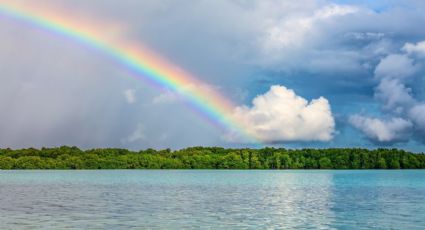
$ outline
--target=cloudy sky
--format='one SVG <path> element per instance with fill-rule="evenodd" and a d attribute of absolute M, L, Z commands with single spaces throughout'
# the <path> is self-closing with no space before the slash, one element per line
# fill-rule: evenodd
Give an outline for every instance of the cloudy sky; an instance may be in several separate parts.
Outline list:
<path fill-rule="evenodd" d="M 294 148 L 307 147 L 395 147 L 420 152 L 425 151 L 425 39 L 425 2 L 419 0 L 413 1 L 380 0 L 376 1 L 350 0 L 329 1 L 325 0 L 274 1 L 222 0 L 213 1 L 137 0 L 108 0 L 37 0 L 30 3 L 36 6 L 67 10 L 67 17 L 85 17 L 91 20 L 109 23 L 135 41 L 145 45 L 176 65 L 196 76 L 236 105 L 231 116 L 241 122 L 249 133 L 255 133 L 256 137 L 268 145 Z M 197 145 L 233 147 L 250 146 L 202 119 L 185 105 L 174 92 L 152 87 L 133 77 L 126 69 L 114 64 L 104 55 L 72 41 L 0 14 L 0 146 L 13 148 L 70 145 L 86 148 L 99 147 L 122 147 L 134 149 L 153 148 L 179 148 Z"/>

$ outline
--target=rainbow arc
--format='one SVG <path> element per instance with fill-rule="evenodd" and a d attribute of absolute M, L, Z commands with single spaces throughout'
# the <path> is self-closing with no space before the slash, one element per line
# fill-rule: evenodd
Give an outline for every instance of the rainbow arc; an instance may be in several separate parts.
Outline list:
<path fill-rule="evenodd" d="M 252 134 L 248 133 L 244 127 L 232 118 L 233 104 L 223 96 L 203 82 L 177 66 L 165 60 L 138 42 L 128 40 L 113 34 L 113 36 L 106 31 L 101 31 L 108 27 L 108 26 L 86 21 L 72 19 L 64 14 L 57 14 L 55 10 L 49 9 L 33 8 L 23 5 L 4 3 L 0 1 L 0 14 L 14 20 L 25 22 L 27 24 L 55 34 L 88 47 L 111 58 L 139 78 L 162 89 L 170 90 L 179 94 L 184 98 L 186 104 L 197 114 L 203 118 L 227 131 L 235 133 L 247 142 L 259 145 L 262 143 Z"/>

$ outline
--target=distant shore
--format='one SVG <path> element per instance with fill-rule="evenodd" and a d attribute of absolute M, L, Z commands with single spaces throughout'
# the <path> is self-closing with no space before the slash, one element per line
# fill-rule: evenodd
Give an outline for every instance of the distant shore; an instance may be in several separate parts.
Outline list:
<path fill-rule="evenodd" d="M 194 147 L 173 151 L 169 149 L 161 150 L 150 149 L 138 151 L 132 151 L 125 149 L 106 148 L 100 149 L 81 150 L 76 147 L 63 146 L 56 148 L 47 148 L 37 149 L 33 148 L 13 150 L 9 149 L 0 149 L 0 169 L 425 169 L 425 154 L 416 154 L 397 149 L 378 149 L 372 150 L 356 148 L 305 149 L 264 148 L 260 149 L 227 149 L 219 147 Z"/>

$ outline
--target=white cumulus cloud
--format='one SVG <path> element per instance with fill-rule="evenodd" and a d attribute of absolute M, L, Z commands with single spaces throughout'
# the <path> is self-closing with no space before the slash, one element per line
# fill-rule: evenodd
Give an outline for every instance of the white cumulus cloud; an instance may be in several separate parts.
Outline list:
<path fill-rule="evenodd" d="M 267 93 L 260 95 L 254 98 L 252 107 L 240 106 L 235 108 L 233 118 L 242 123 L 249 133 L 255 136 L 260 140 L 264 142 L 272 143 L 290 141 L 330 141 L 333 137 L 335 124 L 329 103 L 326 99 L 322 97 L 313 100 L 309 102 L 305 99 L 299 96 L 292 90 L 280 85 L 273 85 Z"/>

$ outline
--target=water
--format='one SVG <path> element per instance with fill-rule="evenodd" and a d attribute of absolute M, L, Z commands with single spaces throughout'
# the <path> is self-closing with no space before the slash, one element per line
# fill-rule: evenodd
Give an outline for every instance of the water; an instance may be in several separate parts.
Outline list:
<path fill-rule="evenodd" d="M 0 229 L 127 229 L 133 227 L 137 229 L 266 229 L 296 228 L 325 229 L 425 229 L 425 170 L 385 171 L 322 171 L 318 170 L 298 171 L 225 171 L 201 170 L 136 170 L 72 171 L 36 171 L 0 171 Z"/>

